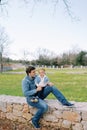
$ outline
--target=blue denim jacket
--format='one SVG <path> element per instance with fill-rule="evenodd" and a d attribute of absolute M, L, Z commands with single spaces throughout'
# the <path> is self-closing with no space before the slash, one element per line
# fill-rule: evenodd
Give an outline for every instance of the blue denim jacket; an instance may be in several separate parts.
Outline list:
<path fill-rule="evenodd" d="M 35 78 L 32 78 L 28 76 L 26 76 L 22 81 L 22 90 L 25 97 L 31 97 L 35 95 L 37 93 L 36 88 L 35 82 Z"/>

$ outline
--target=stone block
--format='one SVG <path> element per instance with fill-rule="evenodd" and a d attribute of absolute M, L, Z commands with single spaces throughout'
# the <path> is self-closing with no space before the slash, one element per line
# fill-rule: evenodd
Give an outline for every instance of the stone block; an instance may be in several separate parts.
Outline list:
<path fill-rule="evenodd" d="M 14 116 L 12 113 L 6 113 L 6 118 L 12 120 L 13 120 Z"/>
<path fill-rule="evenodd" d="M 52 115 L 56 116 L 58 119 L 61 119 L 63 115 L 62 116 L 62 111 L 54 110 L 56 111 L 53 111 Z"/>
<path fill-rule="evenodd" d="M 63 120 L 62 125 L 63 128 L 71 128 L 71 121 Z"/>
<path fill-rule="evenodd" d="M 2 112 L 0 114 L 0 118 L 3 119 L 7 118 L 6 117 L 6 113 Z"/>
<path fill-rule="evenodd" d="M 9 104 L 7 104 L 7 110 L 6 110 L 8 113 L 13 111 L 13 105 Z"/>
<path fill-rule="evenodd" d="M 31 110 L 29 110 L 29 106 L 26 104 L 24 104 L 23 109 L 23 113 L 27 113 Z"/>
<path fill-rule="evenodd" d="M 58 118 L 54 115 L 50 114 L 45 114 L 43 117 L 44 120 L 52 122 L 58 122 Z"/>
<path fill-rule="evenodd" d="M 87 121 L 87 112 L 82 112 L 82 120 Z"/>
<path fill-rule="evenodd" d="M 83 126 L 83 130 L 87 130 L 87 121 L 83 121 L 81 122 Z"/>
<path fill-rule="evenodd" d="M 81 118 L 80 113 L 73 111 L 75 112 L 69 111 L 63 111 L 63 119 L 74 122 L 78 121 L 76 122 L 80 122 Z"/>
<path fill-rule="evenodd" d="M 19 104 L 13 104 L 13 109 L 18 110 L 16 111 L 21 111 L 23 109 L 23 105 Z"/>
<path fill-rule="evenodd" d="M 13 115 L 18 117 L 19 116 L 23 117 L 22 116 L 22 111 L 20 111 L 13 109 Z"/>
<path fill-rule="evenodd" d="M 4 112 L 6 112 L 7 103 L 3 101 L 0 101 L 0 110 Z"/>
<path fill-rule="evenodd" d="M 72 125 L 72 130 L 84 130 L 81 123 L 76 123 L 73 127 Z"/>
<path fill-rule="evenodd" d="M 23 113 L 22 117 L 26 119 L 27 120 L 31 120 L 32 116 L 32 114 L 28 113 Z"/>

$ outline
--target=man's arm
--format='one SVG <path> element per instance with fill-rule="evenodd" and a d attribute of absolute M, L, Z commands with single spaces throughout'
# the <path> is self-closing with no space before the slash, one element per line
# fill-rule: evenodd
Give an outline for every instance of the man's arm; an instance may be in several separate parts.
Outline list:
<path fill-rule="evenodd" d="M 29 81 L 25 80 L 23 80 L 22 83 L 22 89 L 24 96 L 27 96 L 25 97 L 30 96 L 31 96 L 35 94 L 36 92 L 37 94 L 37 89 L 36 88 L 32 90 L 29 90 Z"/>
<path fill-rule="evenodd" d="M 45 78 L 47 85 L 51 86 L 55 85 L 51 82 L 50 82 L 49 78 L 46 76 Z"/>

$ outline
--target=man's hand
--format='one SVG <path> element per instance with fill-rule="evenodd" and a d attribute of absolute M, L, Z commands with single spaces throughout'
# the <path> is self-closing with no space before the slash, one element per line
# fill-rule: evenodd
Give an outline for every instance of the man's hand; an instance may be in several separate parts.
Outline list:
<path fill-rule="evenodd" d="M 37 92 L 42 90 L 42 87 L 40 86 L 37 87 Z"/>

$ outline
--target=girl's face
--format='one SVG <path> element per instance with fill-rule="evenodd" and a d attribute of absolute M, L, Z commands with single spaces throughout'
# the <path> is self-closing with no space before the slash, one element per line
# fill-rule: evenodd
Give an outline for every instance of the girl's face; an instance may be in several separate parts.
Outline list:
<path fill-rule="evenodd" d="M 43 70 L 39 70 L 39 75 L 42 77 L 44 77 L 45 73 L 45 71 Z"/>

